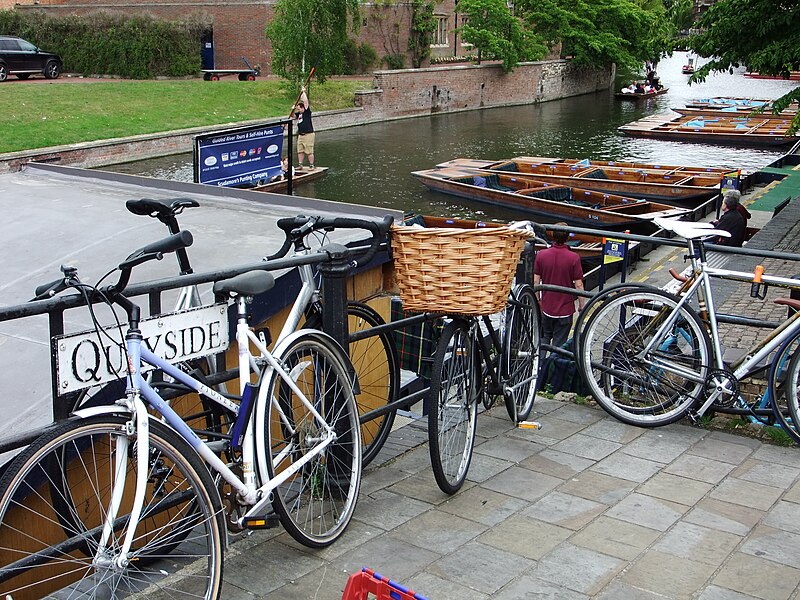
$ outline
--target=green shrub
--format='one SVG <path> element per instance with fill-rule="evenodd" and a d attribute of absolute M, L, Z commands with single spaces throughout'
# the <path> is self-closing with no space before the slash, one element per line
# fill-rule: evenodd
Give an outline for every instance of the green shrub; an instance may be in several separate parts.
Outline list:
<path fill-rule="evenodd" d="M 388 54 L 383 57 L 382 61 L 386 64 L 388 69 L 393 70 L 401 69 L 405 68 L 405 55 L 397 53 L 399 54 Z"/>
<path fill-rule="evenodd" d="M 182 21 L 165 21 L 142 15 L 124 15 L 117 13 L 98 12 L 83 16 L 72 15 L 55 17 L 39 12 L 20 10 L 0 10 L 0 34 L 22 37 L 48 51 L 57 53 L 61 56 L 66 71 L 86 74 L 108 74 L 137 79 L 145 79 L 160 76 L 181 76 L 197 74 L 201 67 L 200 40 L 202 35 L 211 25 L 208 17 L 192 16 Z"/>
<path fill-rule="evenodd" d="M 366 73 L 372 70 L 373 66 L 378 63 L 378 56 L 376 50 L 364 41 L 358 48 L 359 64 L 359 69 L 356 73 Z"/>

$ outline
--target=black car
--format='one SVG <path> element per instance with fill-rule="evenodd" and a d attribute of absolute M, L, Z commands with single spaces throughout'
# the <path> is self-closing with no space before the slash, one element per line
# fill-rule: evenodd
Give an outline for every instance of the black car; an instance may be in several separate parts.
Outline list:
<path fill-rule="evenodd" d="M 37 46 L 20 38 L 0 36 L 0 82 L 5 81 L 11 73 L 21 80 L 29 78 L 33 74 L 42 74 L 49 79 L 57 79 L 61 73 L 63 65 L 59 56 L 55 54 L 41 51 Z"/>

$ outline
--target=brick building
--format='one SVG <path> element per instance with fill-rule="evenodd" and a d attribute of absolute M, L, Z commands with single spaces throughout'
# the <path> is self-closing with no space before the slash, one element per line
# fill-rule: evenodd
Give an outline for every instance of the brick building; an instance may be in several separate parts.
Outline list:
<path fill-rule="evenodd" d="M 130 14 L 145 14 L 169 20 L 185 19 L 195 15 L 212 22 L 215 68 L 242 68 L 242 56 L 255 65 L 260 65 L 266 74 L 270 69 L 271 46 L 265 35 L 265 28 L 273 14 L 275 0 L 174 0 L 167 2 L 140 0 L 20 0 L 14 4 L 20 10 L 43 10 L 52 15 L 87 14 L 96 11 L 120 12 Z M 405 54 L 405 67 L 411 67 L 411 59 L 407 47 L 411 21 L 411 4 L 402 0 L 389 5 L 363 2 L 361 30 L 357 41 L 367 43 L 374 48 L 379 58 L 391 54 Z M 457 0 L 444 0 L 436 4 L 435 11 L 437 26 L 432 46 L 432 56 L 462 56 L 470 53 L 471 47 L 462 43 L 455 30 L 460 25 L 459 16 L 456 12 Z M 198 40 L 198 50 L 202 44 Z"/>

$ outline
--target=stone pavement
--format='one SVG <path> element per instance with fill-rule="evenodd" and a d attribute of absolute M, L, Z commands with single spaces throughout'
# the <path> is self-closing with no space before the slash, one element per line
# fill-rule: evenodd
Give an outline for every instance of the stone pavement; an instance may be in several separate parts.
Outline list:
<path fill-rule="evenodd" d="M 474 458 L 464 488 L 451 498 L 439 491 L 431 472 L 427 442 L 417 445 L 425 436 L 423 421 L 393 431 L 391 444 L 365 472 L 355 517 L 343 537 L 327 549 L 316 551 L 300 547 L 282 530 L 258 532 L 232 545 L 227 555 L 223 599 L 232 600 L 261 598 L 339 600 L 349 575 L 367 566 L 433 600 L 553 598 L 746 600 L 752 598 L 778 600 L 798 597 L 800 590 L 800 450 L 769 445 L 744 437 L 678 424 L 650 430 L 623 425 L 598 408 L 539 397 L 532 415 L 544 425 L 540 432 L 513 429 L 502 405 L 479 416 Z M 394 457 L 402 445 L 411 448 Z"/>

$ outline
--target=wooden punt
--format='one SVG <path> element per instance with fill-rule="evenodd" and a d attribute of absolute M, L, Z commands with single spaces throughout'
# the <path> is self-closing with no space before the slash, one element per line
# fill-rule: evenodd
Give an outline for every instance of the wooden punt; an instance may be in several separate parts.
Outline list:
<path fill-rule="evenodd" d="M 762 79 L 789 80 L 796 81 L 800 81 L 800 71 L 790 71 L 787 76 L 781 75 L 774 75 L 762 74 L 758 72 L 745 72 L 744 76 L 749 78 Z"/>
<path fill-rule="evenodd" d="M 616 92 L 615 97 L 619 99 L 638 101 L 636 100 L 642 100 L 664 94 L 668 92 L 669 88 L 664 87 L 658 90 L 646 93 L 632 93 Z"/>
<path fill-rule="evenodd" d="M 466 168 L 453 167 L 418 171 L 411 173 L 431 190 L 461 197 L 476 201 L 519 210 L 548 221 L 563 220 L 574 225 L 615 229 L 624 229 L 647 223 L 662 215 L 678 216 L 686 214 L 688 210 L 640 199 L 631 198 L 537 180 L 514 173 L 495 173 Z"/>
<path fill-rule="evenodd" d="M 544 181 L 630 197 L 673 202 L 687 205 L 707 199 L 719 193 L 719 184 L 723 176 L 736 169 L 650 165 L 634 163 L 620 164 L 613 161 L 596 161 L 560 159 L 537 157 L 518 157 L 501 161 L 483 161 L 471 159 L 456 159 L 440 165 L 458 167 L 484 169 L 495 172 L 510 172 Z"/>
<path fill-rule="evenodd" d="M 312 171 L 307 169 L 296 171 L 293 177 L 293 188 L 298 186 L 324 177 L 329 168 L 327 167 L 317 167 Z M 255 185 L 247 188 L 256 191 L 278 193 L 283 193 L 287 191 L 288 187 L 288 181 L 284 179 L 279 181 L 271 182 L 261 185 Z"/>
<path fill-rule="evenodd" d="M 798 103 L 794 102 L 777 115 L 771 111 L 772 100 L 721 97 L 715 98 L 694 100 L 686 103 L 685 107 L 673 107 L 672 110 L 682 115 L 722 117 L 741 116 L 749 116 L 766 118 L 787 117 L 792 117 L 797 114 Z M 760 115 L 752 115 L 753 110 L 764 109 Z"/>
<path fill-rule="evenodd" d="M 685 107 L 714 108 L 721 108 L 733 106 L 756 108 L 770 105 L 772 101 L 768 99 L 762 99 L 724 96 L 722 97 L 717 97 L 699 98 L 690 100 L 685 103 Z"/>
<path fill-rule="evenodd" d="M 795 135 L 788 135 L 788 129 L 791 123 L 791 118 L 739 117 L 708 117 L 682 116 L 665 120 L 664 115 L 647 117 L 626 125 L 621 126 L 617 129 L 626 135 L 679 141 L 750 146 L 778 146 L 792 143 L 800 139 Z"/>

